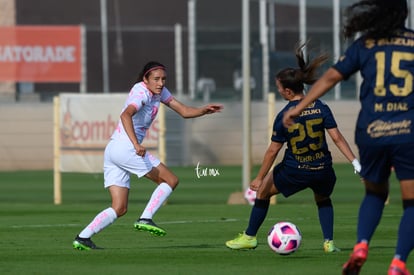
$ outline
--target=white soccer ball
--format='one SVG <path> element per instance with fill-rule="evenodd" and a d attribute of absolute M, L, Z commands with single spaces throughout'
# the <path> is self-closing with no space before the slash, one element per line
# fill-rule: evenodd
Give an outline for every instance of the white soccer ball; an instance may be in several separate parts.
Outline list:
<path fill-rule="evenodd" d="M 299 248 L 301 243 L 302 237 L 301 233 L 296 225 L 292 223 L 288 222 L 279 222 L 274 225 L 270 228 L 268 235 L 268 244 L 271 249 L 277 253 L 282 255 L 286 255 L 290 254 L 294 252 Z"/>
<path fill-rule="evenodd" d="M 250 205 L 254 205 L 254 204 L 256 197 L 256 191 L 251 190 L 253 189 L 247 188 L 244 193 L 244 197 L 246 200 Z"/>

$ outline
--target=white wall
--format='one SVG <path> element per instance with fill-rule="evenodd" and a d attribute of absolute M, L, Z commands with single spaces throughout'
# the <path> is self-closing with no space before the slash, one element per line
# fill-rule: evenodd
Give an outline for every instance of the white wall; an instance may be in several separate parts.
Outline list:
<path fill-rule="evenodd" d="M 40 103 L 11 103 L 0 105 L 0 170 L 20 170 L 53 169 L 53 108 L 52 104 Z"/>
<path fill-rule="evenodd" d="M 166 112 L 167 118 L 167 165 L 195 165 L 199 162 L 203 164 L 232 165 L 241 165 L 243 153 L 242 142 L 242 124 L 243 110 L 240 102 L 229 102 L 224 104 L 224 109 L 221 113 L 194 119 L 183 120 L 171 111 Z M 0 105 L 0 170 L 53 170 L 53 103 L 6 103 Z M 257 102 L 252 102 L 252 160 L 254 164 L 260 164 L 270 138 L 267 129 L 267 103 Z M 328 102 L 336 118 L 339 128 L 347 139 L 356 155 L 357 151 L 354 143 L 354 130 L 356 118 L 359 110 L 359 101 L 344 101 L 336 102 Z M 346 160 L 328 138 L 331 151 L 336 162 L 345 162 Z M 285 102 L 277 102 L 275 108 L 276 112 L 284 106 Z M 191 105 L 202 105 L 202 102 L 196 102 Z"/>

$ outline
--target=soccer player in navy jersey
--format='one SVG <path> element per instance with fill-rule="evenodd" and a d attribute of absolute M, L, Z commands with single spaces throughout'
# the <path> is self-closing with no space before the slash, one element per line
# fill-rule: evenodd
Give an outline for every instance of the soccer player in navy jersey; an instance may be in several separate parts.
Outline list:
<path fill-rule="evenodd" d="M 333 239 L 334 211 L 330 196 L 333 191 L 336 181 L 336 176 L 332 164 L 332 159 L 325 136 L 325 128 L 335 144 L 348 160 L 354 165 L 354 169 L 359 173 L 360 165 L 344 137 L 339 130 L 330 108 L 320 100 L 309 103 L 291 127 L 285 128 L 282 123 L 283 113 L 298 104 L 304 96 L 304 84 L 313 84 L 316 80 L 317 69 L 327 60 L 327 55 L 322 54 L 311 61 L 304 59 L 302 50 L 306 43 L 297 48 L 296 53 L 299 68 L 288 68 L 281 71 L 276 75 L 276 85 L 281 96 L 290 102 L 278 114 L 274 122 L 270 145 L 265 153 L 261 167 L 256 177 L 250 184 L 251 189 L 257 191 L 257 196 L 251 212 L 248 228 L 234 239 L 226 242 L 226 246 L 232 249 L 251 249 L 257 247 L 256 235 L 267 214 L 271 196 L 281 193 L 286 198 L 309 187 L 314 192 L 314 199 L 317 205 L 319 218 L 324 240 L 323 247 L 325 252 L 335 252 L 339 250 L 334 244 Z M 288 144 L 283 159 L 273 170 L 269 171 L 284 143 Z"/>
<path fill-rule="evenodd" d="M 358 147 L 361 160 L 362 169 L 360 174 L 365 184 L 365 196 L 360 206 L 357 229 L 357 242 L 349 259 L 343 266 L 343 274 L 358 274 L 368 255 L 369 243 L 381 219 L 385 202 L 389 192 L 389 179 L 392 166 L 400 183 L 403 211 L 399 227 L 395 254 L 388 269 L 388 275 L 405 275 L 410 274 L 406 266 L 407 259 L 414 246 L 414 164 L 412 160 L 414 155 L 414 93 L 413 89 L 414 73 L 414 32 L 404 26 L 408 12 L 406 0 L 364 0 L 351 5 L 347 10 L 347 19 L 344 30 L 345 38 L 353 38 L 357 33 L 361 36 L 351 44 L 333 67 L 328 69 L 320 79 L 314 84 L 305 98 L 294 108 L 285 113 L 283 120 L 284 126 L 289 127 L 308 105 L 324 94 L 340 81 L 347 79 L 359 70 L 363 78 L 360 90 L 361 108 L 357 122 L 355 134 L 355 140 Z"/>

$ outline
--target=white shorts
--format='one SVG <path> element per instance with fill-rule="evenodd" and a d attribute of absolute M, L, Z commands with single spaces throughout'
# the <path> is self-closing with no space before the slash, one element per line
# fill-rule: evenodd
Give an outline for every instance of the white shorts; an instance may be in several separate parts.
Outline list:
<path fill-rule="evenodd" d="M 130 141 L 122 140 L 112 140 L 106 145 L 104 156 L 104 183 L 105 189 L 113 185 L 130 188 L 130 175 L 131 173 L 141 177 L 150 172 L 153 167 L 157 167 L 161 161 L 148 152 L 145 153 L 147 154 L 143 157 L 137 155 L 135 150 Z"/>

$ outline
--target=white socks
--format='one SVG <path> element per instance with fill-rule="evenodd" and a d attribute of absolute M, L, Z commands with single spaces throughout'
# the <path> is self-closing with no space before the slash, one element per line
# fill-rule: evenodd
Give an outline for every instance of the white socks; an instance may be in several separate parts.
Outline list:
<path fill-rule="evenodd" d="M 100 212 L 89 225 L 85 227 L 81 233 L 79 235 L 80 238 L 89 238 L 93 235 L 99 232 L 111 224 L 117 219 L 117 215 L 114 209 L 110 207 Z"/>
<path fill-rule="evenodd" d="M 174 190 L 166 183 L 162 183 L 157 186 L 157 187 L 152 194 L 152 195 L 149 201 L 140 218 L 143 219 L 152 219 L 153 216 L 162 205 L 172 192 Z"/>
<path fill-rule="evenodd" d="M 117 214 L 113 208 L 109 207 L 98 214 L 89 225 L 88 225 L 80 232 L 79 237 L 82 238 L 90 238 L 95 234 L 99 232 L 114 222 L 117 218 Z M 153 216 L 167 199 L 173 190 L 167 183 L 160 183 L 154 191 L 149 201 L 140 218 L 148 219 L 152 219 Z"/>

